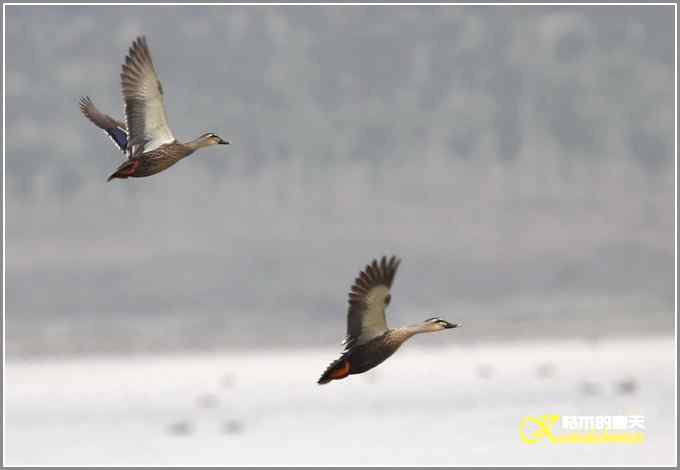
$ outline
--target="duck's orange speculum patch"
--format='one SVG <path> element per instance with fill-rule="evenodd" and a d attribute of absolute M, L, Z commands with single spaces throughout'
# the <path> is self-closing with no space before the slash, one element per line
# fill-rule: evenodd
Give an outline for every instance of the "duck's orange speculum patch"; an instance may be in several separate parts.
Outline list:
<path fill-rule="evenodd" d="M 346 377 L 349 375 L 350 367 L 350 362 L 346 360 L 345 360 L 342 365 L 342 366 L 332 371 L 331 376 L 332 379 L 341 379 Z"/>

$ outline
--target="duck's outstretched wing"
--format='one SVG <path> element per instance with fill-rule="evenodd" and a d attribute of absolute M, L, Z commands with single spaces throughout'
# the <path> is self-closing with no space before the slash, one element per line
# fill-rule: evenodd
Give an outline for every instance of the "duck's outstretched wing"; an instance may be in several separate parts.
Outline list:
<path fill-rule="evenodd" d="M 162 88 L 154 67 L 145 37 L 137 37 L 133 43 L 122 67 L 121 78 L 121 84 L 129 133 L 130 157 L 147 150 L 152 150 L 166 143 L 172 143 L 175 139 L 168 125 L 164 105 Z"/>
<path fill-rule="evenodd" d="M 103 129 L 121 151 L 126 152 L 128 147 L 128 136 L 126 124 L 117 120 L 99 111 L 90 98 L 87 96 L 80 99 L 79 105 L 82 114 L 98 127 Z"/>
<path fill-rule="evenodd" d="M 347 349 L 365 343 L 387 331 L 385 315 L 385 309 L 391 300 L 390 289 L 400 263 L 398 258 L 393 256 L 388 259 L 384 257 L 379 261 L 375 260 L 362 271 L 356 279 L 349 294 L 349 301 L 347 334 L 344 343 Z"/>

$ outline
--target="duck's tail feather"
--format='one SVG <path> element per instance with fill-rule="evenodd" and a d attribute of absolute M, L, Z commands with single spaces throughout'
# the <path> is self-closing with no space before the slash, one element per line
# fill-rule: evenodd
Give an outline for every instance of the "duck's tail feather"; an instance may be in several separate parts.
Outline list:
<path fill-rule="evenodd" d="M 319 379 L 317 383 L 321 385 L 328 383 L 333 380 L 338 380 L 346 377 L 349 375 L 351 366 L 349 360 L 343 356 L 337 359 L 330 364 L 324 372 Z"/>

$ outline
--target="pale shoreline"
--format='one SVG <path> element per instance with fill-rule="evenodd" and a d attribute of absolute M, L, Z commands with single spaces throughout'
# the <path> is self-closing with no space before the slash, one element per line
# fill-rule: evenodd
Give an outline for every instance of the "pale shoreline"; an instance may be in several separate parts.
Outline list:
<path fill-rule="evenodd" d="M 675 461 L 674 416 L 675 359 L 673 339 L 546 342 L 420 348 L 417 343 L 406 346 L 376 371 L 320 387 L 314 383 L 323 367 L 338 354 L 334 349 L 226 354 L 196 354 L 10 362 L 6 369 L 6 463 L 13 465 L 417 465 L 583 464 L 600 465 L 671 464 Z M 523 416 L 549 413 L 572 415 L 638 413 L 647 416 L 647 443 L 637 446 L 582 446 L 578 452 L 568 446 L 527 446 L 518 439 L 518 422 Z"/>

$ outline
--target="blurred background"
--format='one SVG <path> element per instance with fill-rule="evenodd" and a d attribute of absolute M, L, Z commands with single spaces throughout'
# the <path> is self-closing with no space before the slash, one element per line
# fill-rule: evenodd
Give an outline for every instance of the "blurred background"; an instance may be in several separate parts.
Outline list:
<path fill-rule="evenodd" d="M 13 464 L 330 464 L 669 463 L 674 461 L 674 232 L 674 7 L 308 6 L 5 6 L 6 333 L 7 462 Z M 233 145 L 204 150 L 155 177 L 105 182 L 123 158 L 106 136 L 80 115 L 77 99 L 89 94 L 102 111 L 122 118 L 119 68 L 134 37 L 145 33 L 163 86 L 169 124 L 180 141 L 212 130 Z M 436 315 L 465 324 L 463 329 L 416 339 L 376 371 L 317 389 L 315 379 L 338 353 L 345 326 L 347 291 L 360 269 L 374 258 L 393 253 L 403 258 L 387 320 L 392 327 Z M 594 448 L 579 454 L 548 448 L 518 453 L 517 423 L 524 414 L 570 414 L 646 413 L 653 438 L 644 449 Z M 496 430 L 461 434 L 460 425 Z"/>

